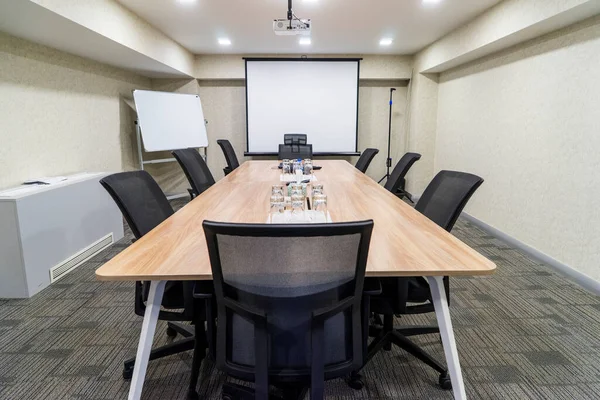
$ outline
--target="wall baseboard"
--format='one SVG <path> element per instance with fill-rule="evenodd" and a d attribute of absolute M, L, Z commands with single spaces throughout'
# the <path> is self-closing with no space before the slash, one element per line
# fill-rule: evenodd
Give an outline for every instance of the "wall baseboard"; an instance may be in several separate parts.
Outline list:
<path fill-rule="evenodd" d="M 529 256 L 551 267 L 574 282 L 596 295 L 600 295 L 600 282 L 585 274 L 549 256 L 488 224 L 464 212 L 461 215 L 461 216 L 478 227 L 501 240 L 522 251 Z"/>

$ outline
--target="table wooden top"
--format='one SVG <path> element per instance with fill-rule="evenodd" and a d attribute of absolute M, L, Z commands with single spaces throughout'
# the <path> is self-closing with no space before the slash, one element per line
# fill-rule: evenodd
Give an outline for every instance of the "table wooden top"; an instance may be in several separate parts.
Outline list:
<path fill-rule="evenodd" d="M 430 276 L 453 275 L 481 275 L 493 273 L 496 265 L 444 230 L 379 185 L 345 160 L 316 161 L 323 168 L 315 173 L 319 183 L 323 183 L 325 192 L 328 196 L 328 208 L 333 222 L 342 222 L 373 219 L 374 225 L 367 267 L 367 276 Z M 203 193 L 157 227 L 95 271 L 99 280 L 200 280 L 213 279 L 202 223 L 206 219 L 225 222 L 248 223 L 263 223 L 268 220 L 271 185 L 279 183 L 280 172 L 275 161 L 248 161 Z"/>

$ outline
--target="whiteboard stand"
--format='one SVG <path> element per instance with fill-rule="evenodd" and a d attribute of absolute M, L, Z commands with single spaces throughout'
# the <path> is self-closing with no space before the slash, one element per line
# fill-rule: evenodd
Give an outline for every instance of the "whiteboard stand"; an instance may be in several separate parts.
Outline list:
<path fill-rule="evenodd" d="M 144 152 L 143 149 L 142 139 L 140 126 L 136 118 L 134 122 L 136 127 L 136 133 L 138 152 L 138 157 L 141 170 L 144 170 L 144 166 L 148 164 L 156 164 L 174 162 L 178 161 L 174 157 L 170 158 L 148 160 L 144 160 L 143 155 Z M 176 193 L 167 195 L 167 199 L 170 200 L 188 197 L 189 193 Z M 207 149 L 205 146 L 203 157 L 207 163 Z"/>

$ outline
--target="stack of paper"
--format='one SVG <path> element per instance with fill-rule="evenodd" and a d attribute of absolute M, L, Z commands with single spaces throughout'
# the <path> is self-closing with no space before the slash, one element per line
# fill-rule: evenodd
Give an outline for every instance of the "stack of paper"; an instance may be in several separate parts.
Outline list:
<path fill-rule="evenodd" d="M 282 224 L 305 223 L 329 223 L 333 222 L 328 211 L 326 217 L 324 213 L 311 210 L 307 210 L 302 212 L 298 214 L 293 214 L 291 211 L 287 210 L 281 214 L 270 215 L 265 223 Z"/>
<path fill-rule="evenodd" d="M 298 176 L 293 174 L 281 174 L 280 177 L 280 181 L 285 182 L 297 182 L 298 180 Z M 317 177 L 314 175 L 301 175 L 301 177 L 300 181 L 307 181 L 305 180 L 313 181 L 317 181 Z"/>

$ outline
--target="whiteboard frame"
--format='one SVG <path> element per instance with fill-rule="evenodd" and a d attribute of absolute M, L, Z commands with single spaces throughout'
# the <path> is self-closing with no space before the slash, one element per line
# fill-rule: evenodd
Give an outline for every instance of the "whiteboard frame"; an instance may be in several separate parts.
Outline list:
<path fill-rule="evenodd" d="M 158 91 L 142 89 L 134 89 L 132 93 L 135 109 L 137 116 L 137 129 L 140 130 L 141 138 L 143 143 L 144 151 L 149 152 L 168 151 L 177 150 L 183 148 L 204 148 L 208 147 L 208 135 L 206 128 L 205 118 L 200 97 L 198 94 L 177 93 L 165 91 Z M 135 100 L 135 92 L 148 92 L 179 96 L 192 96 L 198 99 L 198 102 L 200 110 L 200 114 L 204 123 L 204 137 L 202 137 L 202 133 L 199 134 L 198 142 L 189 146 L 179 147 L 166 146 L 169 148 L 155 148 L 148 149 L 144 140 L 144 128 L 141 122 L 140 114 L 138 104 Z"/>

